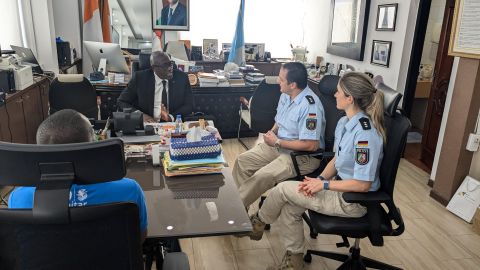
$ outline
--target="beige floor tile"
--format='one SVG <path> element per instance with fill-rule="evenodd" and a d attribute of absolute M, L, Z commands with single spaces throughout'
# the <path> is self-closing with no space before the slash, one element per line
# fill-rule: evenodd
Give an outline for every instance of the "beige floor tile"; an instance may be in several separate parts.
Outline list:
<path fill-rule="evenodd" d="M 400 241 L 391 241 L 385 248 L 389 249 L 397 255 L 399 259 L 403 262 L 402 265 L 404 265 L 406 269 L 412 270 L 429 269 L 449 269 L 444 266 L 444 262 L 439 261 L 435 256 L 424 247 L 416 240 L 402 240 Z"/>
<path fill-rule="evenodd" d="M 270 249 L 251 249 L 249 250 L 243 250 L 235 251 L 235 256 L 239 270 L 265 270 L 268 266 L 276 264 L 274 257 L 274 255 Z M 214 268 L 217 269 L 219 268 Z"/>
<path fill-rule="evenodd" d="M 238 269 L 233 251 L 233 248 L 230 240 L 230 236 L 219 236 L 215 237 L 192 238 L 193 244 L 195 263 L 195 269 L 198 270 L 223 269 Z"/>
<path fill-rule="evenodd" d="M 428 221 L 424 219 L 414 219 L 406 221 L 406 226 L 408 226 L 410 233 L 415 236 L 416 240 L 424 247 L 428 249 L 438 260 L 458 259 L 467 258 L 471 258 L 471 255 L 451 238 L 443 233 L 439 228 Z"/>
<path fill-rule="evenodd" d="M 475 258 L 480 260 L 480 236 L 476 234 L 475 234 L 470 235 L 454 236 L 454 238 L 458 244 L 465 248 L 466 249 L 474 256 L 475 256 L 477 257 Z M 480 265 L 479 263 L 479 267 L 480 269 Z"/>
<path fill-rule="evenodd" d="M 241 237 L 241 238 L 233 236 L 230 236 L 230 238 L 233 248 L 234 251 L 253 249 L 268 249 L 271 247 L 269 242 L 266 236 L 264 235 L 261 240 L 257 241 L 252 240 L 251 241 L 249 237 Z"/>
<path fill-rule="evenodd" d="M 461 260 L 449 260 L 445 262 L 447 268 L 450 269 L 474 270 L 478 270 L 480 267 L 480 260 L 476 259 L 465 259 Z"/>
<path fill-rule="evenodd" d="M 191 270 L 195 270 L 195 261 L 193 243 L 192 238 L 186 238 L 182 239 L 179 239 L 180 246 L 182 251 L 187 255 L 189 261 L 190 269 Z"/>

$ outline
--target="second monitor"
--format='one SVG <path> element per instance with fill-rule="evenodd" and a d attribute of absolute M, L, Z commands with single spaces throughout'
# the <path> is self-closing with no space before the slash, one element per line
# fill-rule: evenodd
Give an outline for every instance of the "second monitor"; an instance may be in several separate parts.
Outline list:
<path fill-rule="evenodd" d="M 107 43 L 88 41 L 84 41 L 85 48 L 90 56 L 93 65 L 96 69 L 104 74 L 109 71 L 116 72 L 126 73 L 130 73 L 128 66 L 122 53 L 119 44 L 111 43 Z M 100 70 L 100 68 L 104 68 L 104 70 Z M 105 68 L 100 66 L 106 66 Z M 100 63 L 104 62 L 104 64 Z M 106 59 L 103 61 L 101 60 Z"/>

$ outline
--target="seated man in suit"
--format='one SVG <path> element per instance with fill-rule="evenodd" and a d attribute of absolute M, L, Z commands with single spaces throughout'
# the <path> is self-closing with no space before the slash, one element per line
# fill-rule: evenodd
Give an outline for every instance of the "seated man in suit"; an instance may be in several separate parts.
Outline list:
<path fill-rule="evenodd" d="M 117 100 L 119 108 L 134 108 L 143 112 L 145 122 L 174 121 L 174 116 L 181 114 L 182 118 L 193 113 L 193 97 L 187 74 L 181 71 L 173 69 L 173 63 L 165 52 L 156 51 L 151 54 L 150 60 L 152 69 L 142 70 L 135 73 L 125 89 Z"/>
<path fill-rule="evenodd" d="M 177 0 L 169 0 L 169 5 L 165 6 L 162 10 L 161 15 L 161 24 L 164 25 L 187 26 L 186 20 L 187 16 L 186 15 L 186 9 L 185 5 L 184 5 Z"/>
<path fill-rule="evenodd" d="M 77 207 L 117 202 L 123 202 L 128 201 L 136 203 L 139 209 L 141 237 L 142 241 L 145 239 L 147 232 L 147 213 L 144 195 L 142 190 L 136 181 L 126 178 L 114 181 L 87 185 L 81 185 L 73 184 L 71 188 L 69 204 L 70 207 Z M 38 144 L 60 144 L 90 142 L 94 141 L 94 137 L 93 130 L 88 119 L 83 115 L 71 109 L 63 109 L 49 116 L 38 128 L 36 139 Z M 9 208 L 32 208 L 33 206 L 35 187 L 17 187 L 11 194 L 9 198 Z"/>

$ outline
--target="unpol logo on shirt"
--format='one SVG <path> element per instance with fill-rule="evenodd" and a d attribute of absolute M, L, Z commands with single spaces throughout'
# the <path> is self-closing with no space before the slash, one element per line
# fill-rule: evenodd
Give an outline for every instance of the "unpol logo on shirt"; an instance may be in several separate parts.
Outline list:
<path fill-rule="evenodd" d="M 78 201 L 82 201 L 86 200 L 88 196 L 87 191 L 86 189 L 80 189 L 79 191 L 78 189 L 76 196 L 77 194 L 77 199 Z"/>

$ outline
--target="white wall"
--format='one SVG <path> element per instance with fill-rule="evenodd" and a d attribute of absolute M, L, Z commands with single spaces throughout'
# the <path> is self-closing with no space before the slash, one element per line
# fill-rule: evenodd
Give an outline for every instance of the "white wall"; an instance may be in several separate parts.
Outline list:
<path fill-rule="evenodd" d="M 65 41 L 69 41 L 71 49 L 75 48 L 78 58 L 81 58 L 82 51 L 81 48 L 80 22 L 79 13 L 78 0 L 52 0 L 53 13 L 55 29 L 55 37 L 61 37 Z M 73 54 L 72 59 L 73 61 Z"/>
<path fill-rule="evenodd" d="M 426 32 L 421 63 L 424 64 L 431 64 L 433 67 L 435 64 L 436 57 L 438 46 L 438 41 L 440 34 L 441 27 L 443 20 L 446 0 L 432 0 L 429 16 Z M 440 26 L 440 29 L 434 30 Z"/>
<path fill-rule="evenodd" d="M 10 46 L 11 45 L 23 46 L 20 25 L 18 7 L 17 0 L 2 0 L 2 5 L 0 9 L 0 24 L 1 28 L 0 33 L 0 45 L 3 50 L 11 49 Z"/>
<path fill-rule="evenodd" d="M 43 1 L 30 0 L 31 9 L 33 22 L 32 26 L 25 26 L 28 27 L 33 27 L 36 47 L 37 57 L 39 62 L 44 70 L 51 71 L 58 73 L 58 63 L 55 39 L 55 28 L 52 4 L 52 0 L 41 0 Z"/>
<path fill-rule="evenodd" d="M 403 93 L 404 89 L 404 81 L 403 87 L 399 87 L 401 81 L 399 74 L 406 73 L 409 61 L 415 23 L 419 0 L 407 1 L 398 1 L 398 7 L 395 31 L 376 31 L 375 26 L 377 14 L 377 6 L 380 4 L 388 4 L 393 2 L 390 0 L 372 0 L 370 4 L 370 9 L 363 62 L 337 56 L 326 53 L 330 15 L 330 9 L 331 1 L 306 0 L 306 5 L 307 11 L 305 20 L 305 24 L 309 26 L 305 28 L 305 36 L 306 44 L 310 52 L 309 57 L 310 62 L 314 62 L 315 56 L 323 56 L 327 62 L 338 64 L 348 64 L 352 65 L 359 71 L 369 71 L 376 75 L 382 75 L 386 84 L 397 89 Z M 374 65 L 370 64 L 372 40 L 379 40 L 392 41 L 392 50 L 389 68 Z"/>

